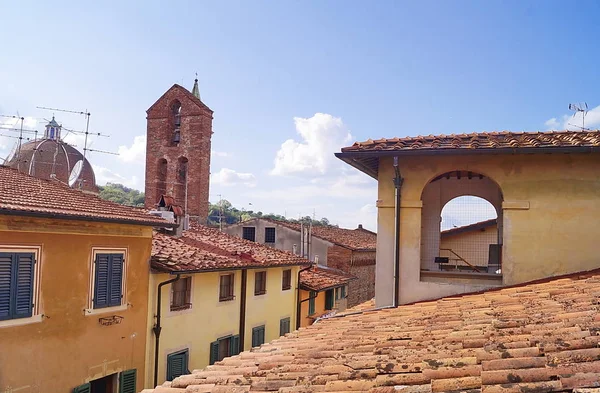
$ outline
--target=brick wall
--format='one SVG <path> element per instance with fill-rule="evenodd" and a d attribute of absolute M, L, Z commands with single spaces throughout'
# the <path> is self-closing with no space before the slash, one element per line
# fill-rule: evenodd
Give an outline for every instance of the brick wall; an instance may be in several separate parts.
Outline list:
<path fill-rule="evenodd" d="M 145 204 L 147 208 L 153 209 L 162 193 L 174 196 L 177 204 L 187 208 L 187 212 L 192 220 L 197 220 L 202 223 L 206 223 L 208 212 L 210 170 L 210 159 L 212 128 L 212 111 L 184 88 L 174 84 L 147 112 L 147 134 Z M 178 101 L 181 107 L 180 143 L 174 144 L 173 139 L 175 126 L 172 108 Z M 186 176 L 180 175 L 187 159 L 187 165 Z M 187 180 L 187 205 L 186 202 L 186 178 Z"/>
<path fill-rule="evenodd" d="M 337 245 L 328 248 L 327 265 L 330 267 L 342 270 L 357 277 L 357 279 L 350 282 L 348 288 L 348 292 L 347 307 L 352 307 L 373 298 L 375 294 L 375 251 L 353 251 Z"/>

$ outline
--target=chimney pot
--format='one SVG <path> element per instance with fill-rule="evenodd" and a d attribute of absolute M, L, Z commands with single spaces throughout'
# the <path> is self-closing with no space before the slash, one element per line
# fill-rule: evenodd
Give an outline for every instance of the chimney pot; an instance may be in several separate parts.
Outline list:
<path fill-rule="evenodd" d="M 361 224 L 359 224 L 358 227 L 358 229 L 363 229 L 363 225 Z"/>

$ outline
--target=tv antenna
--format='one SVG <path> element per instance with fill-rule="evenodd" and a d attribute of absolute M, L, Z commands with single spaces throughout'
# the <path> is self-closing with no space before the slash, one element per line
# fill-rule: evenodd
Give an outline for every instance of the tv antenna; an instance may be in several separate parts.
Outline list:
<path fill-rule="evenodd" d="M 574 124 L 569 123 L 569 125 L 576 127 L 581 128 L 582 132 L 586 130 L 585 125 L 585 116 L 587 115 L 588 111 L 588 106 L 586 102 L 582 103 L 584 104 L 579 103 L 575 104 L 569 104 L 569 110 L 573 111 L 573 118 L 579 113 L 583 114 L 582 115 L 582 126 L 572 125 Z"/>
<path fill-rule="evenodd" d="M 20 128 L 16 129 L 16 128 L 2 128 L 12 131 L 19 131 L 19 137 L 12 137 L 14 138 L 18 138 L 16 150 L 17 170 L 20 171 L 20 154 L 23 137 L 23 129 L 24 117 L 22 116 L 17 112 L 17 116 L 12 115 L 0 115 L 0 116 L 8 118 L 18 119 L 19 122 L 20 120 Z M 7 136 L 9 135 L 5 135 L 3 136 Z M 30 138 L 26 138 L 27 140 Z M 13 136 L 8 136 L 11 137 Z M 6 158 L 5 161 L 6 163 Z"/>

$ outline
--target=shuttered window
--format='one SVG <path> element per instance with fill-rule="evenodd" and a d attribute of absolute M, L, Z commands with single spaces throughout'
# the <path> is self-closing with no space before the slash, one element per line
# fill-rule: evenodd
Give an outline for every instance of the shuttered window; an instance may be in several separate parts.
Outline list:
<path fill-rule="evenodd" d="M 136 382 L 137 374 L 136 369 L 130 369 L 132 370 L 127 370 L 120 373 L 119 378 L 119 393 L 137 393 L 136 386 Z"/>
<path fill-rule="evenodd" d="M 86 383 L 86 384 L 81 385 L 73 389 L 73 393 L 91 393 L 91 385 L 90 383 Z"/>
<path fill-rule="evenodd" d="M 328 290 L 327 290 L 325 294 L 325 310 L 329 310 L 333 309 L 334 305 L 334 290 L 332 289 Z"/>
<path fill-rule="evenodd" d="M 220 282 L 219 301 L 228 301 L 234 299 L 234 274 L 226 274 L 220 276 Z"/>
<path fill-rule="evenodd" d="M 97 253 L 95 259 L 95 271 L 94 286 L 93 307 L 94 309 L 116 306 L 122 305 L 122 297 L 124 262 L 124 253 Z"/>
<path fill-rule="evenodd" d="M 289 269 L 285 270 L 283 270 L 282 281 L 282 290 L 287 290 L 291 289 L 291 270 Z"/>
<path fill-rule="evenodd" d="M 240 350 L 239 346 L 240 342 L 239 335 L 235 335 L 221 338 L 214 342 L 210 343 L 210 357 L 209 364 L 213 365 L 212 364 L 225 358 L 225 357 L 232 356 L 239 354 Z"/>
<path fill-rule="evenodd" d="M 33 313 L 33 298 L 35 263 L 35 253 L 10 253 L 2 252 L 0 255 L 0 320 L 4 320 L 31 317 Z"/>
<path fill-rule="evenodd" d="M 341 289 L 341 296 L 342 300 L 344 298 L 346 298 L 346 286 L 342 286 Z"/>
<path fill-rule="evenodd" d="M 252 329 L 252 347 L 257 347 L 261 345 L 265 342 L 265 326 L 263 325 L 259 326 Z"/>
<path fill-rule="evenodd" d="M 317 292 L 312 291 L 310 292 L 309 293 L 309 306 L 308 315 L 313 315 L 315 312 L 315 299 L 317 295 Z"/>
<path fill-rule="evenodd" d="M 183 310 L 191 308 L 191 291 L 192 277 L 186 277 L 178 280 L 171 284 L 172 289 L 170 311 L 176 311 Z"/>
<path fill-rule="evenodd" d="M 290 319 L 289 317 L 280 320 L 280 336 L 284 336 L 286 334 L 290 332 Z"/>
<path fill-rule="evenodd" d="M 255 272 L 255 289 L 254 294 L 257 295 L 262 295 L 266 293 L 266 281 L 267 273 L 266 271 L 263 271 L 259 272 Z"/>
<path fill-rule="evenodd" d="M 167 358 L 167 372 L 166 381 L 173 381 L 177 377 L 182 375 L 189 374 L 188 366 L 189 360 L 189 350 L 185 349 L 168 355 Z"/>

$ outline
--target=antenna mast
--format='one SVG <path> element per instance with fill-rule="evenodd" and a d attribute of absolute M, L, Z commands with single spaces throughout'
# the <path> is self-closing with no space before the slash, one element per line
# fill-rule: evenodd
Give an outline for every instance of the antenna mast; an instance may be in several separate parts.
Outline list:
<path fill-rule="evenodd" d="M 569 104 L 569 110 L 574 111 L 573 118 L 578 114 L 576 113 L 581 113 L 582 115 L 582 125 L 581 127 L 576 125 L 570 124 L 571 123 L 568 124 L 579 128 L 583 131 L 587 130 L 585 127 L 585 117 L 587 114 L 588 110 L 588 106 L 586 102 L 584 102 L 583 105 L 581 103 L 575 104 Z"/>

